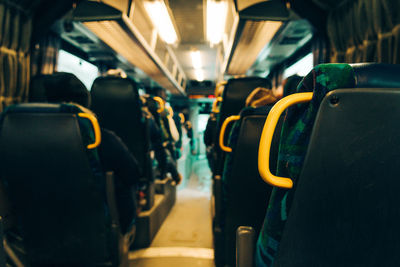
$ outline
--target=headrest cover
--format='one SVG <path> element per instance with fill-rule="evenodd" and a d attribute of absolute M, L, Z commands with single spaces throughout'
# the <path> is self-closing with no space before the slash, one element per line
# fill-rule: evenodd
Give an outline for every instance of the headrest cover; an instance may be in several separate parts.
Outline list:
<path fill-rule="evenodd" d="M 48 75 L 43 75 L 35 76 L 32 80 L 29 96 L 29 102 L 48 102 L 52 103 L 71 102 L 76 103 L 85 107 L 89 107 L 90 103 L 90 96 L 88 91 L 84 84 L 72 73 L 59 72 Z"/>
<path fill-rule="evenodd" d="M 259 107 L 274 103 L 277 99 L 273 94 L 272 90 L 261 87 L 258 87 L 252 91 L 246 99 L 246 107 Z"/>

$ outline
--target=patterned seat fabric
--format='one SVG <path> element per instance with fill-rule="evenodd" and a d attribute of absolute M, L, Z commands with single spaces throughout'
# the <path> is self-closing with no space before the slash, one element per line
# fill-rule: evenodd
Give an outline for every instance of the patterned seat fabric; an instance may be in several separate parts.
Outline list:
<path fill-rule="evenodd" d="M 297 88 L 297 93 L 304 92 L 314 92 L 312 102 L 291 107 L 288 110 L 282 127 L 278 158 L 277 173 L 278 176 L 289 177 L 294 181 L 293 189 L 289 190 L 278 188 L 274 188 L 269 202 L 264 224 L 258 239 L 256 253 L 256 266 L 273 266 L 273 262 L 279 247 L 280 241 L 296 186 L 296 181 L 299 177 L 305 157 L 310 139 L 312 129 L 321 101 L 329 91 L 341 88 L 353 88 L 356 83 L 355 74 L 352 67 L 348 64 L 323 64 L 315 67 L 302 81 Z"/>

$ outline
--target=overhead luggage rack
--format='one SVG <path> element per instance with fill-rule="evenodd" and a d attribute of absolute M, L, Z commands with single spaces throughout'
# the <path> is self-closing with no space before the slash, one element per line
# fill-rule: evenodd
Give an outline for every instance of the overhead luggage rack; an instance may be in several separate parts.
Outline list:
<path fill-rule="evenodd" d="M 124 58 L 131 64 L 140 69 L 160 85 L 175 94 L 185 94 L 186 80 L 186 76 L 181 67 L 173 51 L 160 37 L 156 30 L 152 25 L 148 18 L 143 5 L 138 2 L 132 3 L 130 7 L 125 9 L 121 8 L 117 3 L 96 2 L 92 1 L 86 1 L 77 6 L 73 13 L 73 19 L 80 22 L 113 50 Z"/>

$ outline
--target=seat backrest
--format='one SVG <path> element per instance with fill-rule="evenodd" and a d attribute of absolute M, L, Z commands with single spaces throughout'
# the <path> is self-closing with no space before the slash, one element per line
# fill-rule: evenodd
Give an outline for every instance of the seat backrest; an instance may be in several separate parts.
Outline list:
<path fill-rule="evenodd" d="M 92 149 L 86 147 L 94 142 L 95 136 L 92 123 L 86 118 L 81 117 L 82 110 L 75 105 L 65 104 L 21 104 L 8 107 L 2 115 L 0 122 L 0 177 L 4 181 L 10 201 L 17 217 L 17 229 L 22 236 L 29 261 L 32 266 L 44 264 L 52 265 L 71 265 L 75 264 L 90 265 L 108 262 L 110 264 L 118 258 L 118 242 L 118 236 L 112 234 L 111 221 L 107 204 L 105 178 L 101 168 L 96 148 Z"/>
<path fill-rule="evenodd" d="M 245 106 L 245 102 L 247 97 L 254 89 L 258 87 L 271 88 L 271 84 L 269 79 L 265 78 L 255 77 L 245 77 L 243 78 L 239 78 L 229 79 L 224 89 L 223 94 L 223 98 L 217 118 L 217 129 L 214 143 L 218 144 L 219 131 L 222 125 L 226 118 L 232 115 L 237 115 Z M 222 151 L 216 146 L 218 157 L 216 158 L 222 159 L 216 163 L 215 170 L 216 174 L 221 174 L 222 172 L 224 159 Z M 227 132 L 229 132 L 231 128 L 227 128 Z"/>
<path fill-rule="evenodd" d="M 386 88 L 400 88 L 400 65 L 368 64 L 325 64 L 315 67 L 310 74 L 305 77 L 298 88 L 299 92 L 313 91 L 313 97 L 310 103 L 299 105 L 289 108 L 282 130 L 279 154 L 277 175 L 291 178 L 294 182 L 294 186 L 291 190 L 274 188 L 263 229 L 259 239 L 257 260 L 269 265 L 274 258 L 274 266 L 303 266 L 307 264 L 329 266 L 390 266 L 399 260 L 394 251 L 400 247 L 400 243 L 390 237 L 399 231 L 390 225 L 400 222 L 399 213 L 393 207 L 398 200 L 393 192 L 398 190 L 398 182 L 393 178 L 398 176 L 397 143 L 394 137 L 400 130 L 393 121 L 397 120 L 400 113 L 398 109 L 399 90 Z"/>
<path fill-rule="evenodd" d="M 240 120 L 235 123 L 232 127 L 229 140 L 229 145 L 232 149 L 232 152 L 227 154 L 225 162 L 224 172 L 222 178 L 224 198 L 224 205 L 223 209 L 225 214 L 224 219 L 225 253 L 226 257 L 225 262 L 230 266 L 234 266 L 235 260 L 235 245 L 236 229 L 240 226 L 249 226 L 253 227 L 257 236 L 261 228 L 272 189 L 271 186 L 263 182 L 259 174 L 257 164 L 259 140 L 261 135 L 266 118 L 272 106 L 266 106 L 258 108 L 245 108 L 240 114 Z M 273 141 L 270 161 L 272 166 L 276 165 L 279 134 L 276 134 Z M 275 174 L 275 169 L 271 171 Z"/>
<path fill-rule="evenodd" d="M 138 89 L 136 83 L 131 79 L 109 76 L 111 77 L 100 77 L 95 80 L 92 87 L 91 92 L 92 103 L 91 108 L 96 114 L 100 123 L 103 127 L 113 131 L 121 138 L 138 161 L 144 172 L 146 178 L 153 181 L 152 167 L 150 157 L 150 143 L 146 117 L 142 115 L 141 104 Z"/>
<path fill-rule="evenodd" d="M 89 107 L 90 103 L 90 96 L 88 91 L 84 84 L 72 73 L 61 72 L 57 72 L 52 74 L 48 74 L 38 75 L 32 78 L 29 93 L 29 102 L 55 103 L 66 102 L 72 102 L 76 103 L 85 107 Z"/>
<path fill-rule="evenodd" d="M 255 88 L 259 87 L 263 87 L 269 89 L 271 88 L 271 84 L 269 79 L 265 78 L 255 77 L 245 77 L 243 78 L 239 78 L 229 79 L 227 83 L 223 92 L 223 100 L 221 104 L 220 111 L 218 115 L 219 126 L 221 126 L 225 119 L 229 116 L 233 115 L 237 115 L 245 106 L 245 102 L 247 97 Z"/>

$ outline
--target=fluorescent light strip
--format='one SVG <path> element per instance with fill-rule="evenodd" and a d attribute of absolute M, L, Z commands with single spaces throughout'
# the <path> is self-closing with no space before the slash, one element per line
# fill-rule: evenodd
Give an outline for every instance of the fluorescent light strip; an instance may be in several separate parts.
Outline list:
<path fill-rule="evenodd" d="M 217 2 L 213 0 L 207 0 L 207 12 L 206 16 L 207 20 L 207 38 L 212 45 L 217 44 L 221 42 L 225 31 L 225 27 L 227 12 L 227 4 L 225 1 L 221 1 Z"/>
<path fill-rule="evenodd" d="M 178 39 L 175 29 L 170 16 L 167 8 L 164 1 L 155 1 L 151 2 L 147 1 L 144 2 L 144 6 L 154 26 L 157 30 L 160 36 L 166 43 L 171 44 L 176 43 Z"/>
<path fill-rule="evenodd" d="M 195 72 L 196 80 L 201 82 L 202 81 L 204 80 L 204 74 L 202 70 L 203 69 L 195 69 Z"/>
<path fill-rule="evenodd" d="M 196 69 L 201 69 L 202 67 L 201 55 L 200 51 L 196 50 L 197 51 L 191 51 L 190 53 L 192 61 L 193 67 Z"/>
<path fill-rule="evenodd" d="M 201 52 L 197 50 L 190 52 L 191 57 L 193 66 L 195 71 L 196 80 L 199 81 L 203 81 L 204 79 L 204 73 L 202 69 Z"/>

